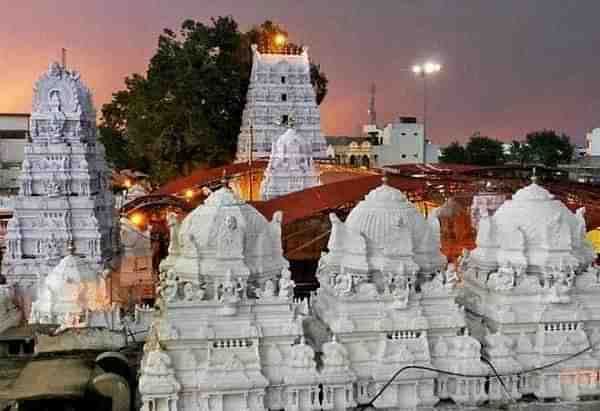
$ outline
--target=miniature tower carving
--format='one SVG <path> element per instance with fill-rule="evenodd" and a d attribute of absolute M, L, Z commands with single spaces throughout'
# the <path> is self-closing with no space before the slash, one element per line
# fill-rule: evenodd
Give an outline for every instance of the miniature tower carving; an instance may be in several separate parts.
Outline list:
<path fill-rule="evenodd" d="M 34 88 L 30 128 L 30 142 L 26 145 L 20 179 L 20 190 L 15 202 L 14 214 L 8 225 L 7 239 L 8 248 L 2 269 L 9 282 L 32 286 L 67 254 L 67 244 L 72 242 L 80 254 L 84 256 L 93 267 L 101 268 L 111 256 L 112 220 L 113 201 L 103 147 L 96 139 L 96 114 L 89 89 L 83 84 L 78 72 L 69 70 L 57 63 L 52 63 L 46 73 L 41 76 Z"/>

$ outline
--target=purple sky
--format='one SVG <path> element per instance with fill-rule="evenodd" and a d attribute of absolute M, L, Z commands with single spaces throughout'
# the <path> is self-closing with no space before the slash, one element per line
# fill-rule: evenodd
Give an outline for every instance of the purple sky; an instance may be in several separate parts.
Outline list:
<path fill-rule="evenodd" d="M 123 87 L 123 78 L 133 72 L 143 72 L 156 47 L 158 35 L 164 27 L 177 29 L 185 17 L 205 21 L 212 16 L 232 14 L 243 30 L 268 18 L 285 26 L 291 34 L 292 41 L 309 45 L 311 56 L 320 64 L 330 79 L 329 93 L 321 108 L 324 134 L 355 134 L 366 119 L 370 81 L 375 81 L 378 89 L 377 108 L 379 123 L 387 122 L 397 115 L 422 115 L 422 89 L 409 70 L 413 64 L 431 57 L 443 64 L 443 71 L 428 83 L 428 127 L 431 139 L 443 145 L 455 139 L 464 140 L 474 131 L 507 140 L 535 129 L 550 128 L 565 132 L 580 142 L 586 130 L 600 126 L 600 0 L 287 0 L 267 1 L 235 0 L 1 0 L 0 11 L 0 112 L 29 111 L 32 85 L 51 60 L 59 60 L 61 46 L 68 49 L 68 64 L 81 72 L 84 80 L 93 91 L 98 109 L 110 99 L 111 93 Z"/>

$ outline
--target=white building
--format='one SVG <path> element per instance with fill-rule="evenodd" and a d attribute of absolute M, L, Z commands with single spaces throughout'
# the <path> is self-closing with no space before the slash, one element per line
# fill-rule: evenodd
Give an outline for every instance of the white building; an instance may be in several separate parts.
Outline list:
<path fill-rule="evenodd" d="M 269 157 L 273 141 L 281 135 L 289 118 L 294 117 L 297 133 L 311 145 L 313 158 L 325 158 L 325 141 L 321 131 L 319 108 L 316 103 L 315 93 L 310 80 L 310 62 L 307 48 L 303 48 L 299 53 L 289 54 L 260 52 L 257 46 L 252 45 L 253 62 L 246 104 L 243 112 L 242 123 L 237 146 L 236 161 L 247 161 L 251 152 L 254 159 Z"/>
<path fill-rule="evenodd" d="M 399 164 L 418 163 L 437 163 L 439 155 L 439 147 L 429 142 L 423 135 L 424 130 L 423 123 L 418 123 L 416 117 L 401 117 L 386 126 L 382 131 L 380 145 L 373 147 L 373 151 L 377 153 L 378 163 L 380 167 Z"/>
<path fill-rule="evenodd" d="M 586 154 L 589 156 L 600 156 L 600 128 L 596 128 L 586 134 Z"/>
<path fill-rule="evenodd" d="M 24 156 L 24 148 L 27 143 L 29 128 L 29 114 L 22 113 L 0 113 L 0 193 L 4 195 L 16 194 L 19 186 L 18 179 L 20 172 L 20 166 Z"/>
<path fill-rule="evenodd" d="M 265 201 L 282 195 L 316 186 L 320 184 L 319 177 L 319 173 L 316 165 L 313 161 L 311 144 L 297 133 L 292 123 L 288 128 L 276 141 L 274 141 L 269 162 L 264 172 L 264 177 L 261 184 L 261 199 Z"/>

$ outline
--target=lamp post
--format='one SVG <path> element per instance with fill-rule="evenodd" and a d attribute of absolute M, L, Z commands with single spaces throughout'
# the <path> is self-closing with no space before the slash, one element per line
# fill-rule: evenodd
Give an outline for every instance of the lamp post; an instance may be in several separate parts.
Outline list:
<path fill-rule="evenodd" d="M 425 163 L 426 141 L 427 134 L 426 133 L 426 128 L 427 120 L 426 122 L 427 112 L 427 97 L 426 78 L 434 74 L 439 72 L 441 69 L 441 65 L 437 63 L 433 62 L 427 62 L 423 64 L 414 65 L 412 68 L 413 73 L 418 76 L 422 78 L 423 82 L 423 139 L 422 158 L 422 162 Z"/>

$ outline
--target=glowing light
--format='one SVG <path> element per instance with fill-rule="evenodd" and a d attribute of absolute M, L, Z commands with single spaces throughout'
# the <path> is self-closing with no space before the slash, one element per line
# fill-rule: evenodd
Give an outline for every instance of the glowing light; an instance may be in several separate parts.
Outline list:
<path fill-rule="evenodd" d="M 135 213 L 130 216 L 130 221 L 134 224 L 138 226 L 142 225 L 144 221 L 144 215 L 141 213 Z"/>
<path fill-rule="evenodd" d="M 186 199 L 191 200 L 194 196 L 194 191 L 191 189 L 189 189 L 185 191 L 185 195 L 184 193 Z"/>
<path fill-rule="evenodd" d="M 124 183 L 124 186 L 128 189 L 132 187 L 132 183 L 130 179 L 126 179 Z"/>
<path fill-rule="evenodd" d="M 412 68 L 413 73 L 417 74 L 418 75 L 426 74 L 427 75 L 439 72 L 441 69 L 441 65 L 437 63 L 429 61 L 422 65 L 414 65 Z"/>
<path fill-rule="evenodd" d="M 281 33 L 278 33 L 274 38 L 274 43 L 278 46 L 280 47 L 284 45 L 287 41 L 287 39 L 285 35 Z"/>

